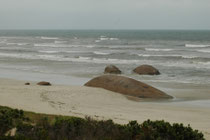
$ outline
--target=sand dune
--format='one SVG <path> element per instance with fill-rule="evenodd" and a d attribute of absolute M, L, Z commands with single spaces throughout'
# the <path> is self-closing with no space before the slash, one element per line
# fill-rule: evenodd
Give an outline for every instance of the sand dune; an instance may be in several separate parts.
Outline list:
<path fill-rule="evenodd" d="M 204 134 L 207 139 L 210 139 L 210 110 L 208 106 L 193 105 L 191 104 L 193 101 L 184 102 L 178 101 L 177 102 L 173 101 L 166 102 L 148 101 L 146 102 L 142 100 L 134 101 L 129 99 L 123 95 L 108 91 L 103 89 L 86 87 L 82 86 L 66 86 L 62 85 L 44 86 L 39 86 L 32 82 L 31 85 L 24 85 L 25 81 L 20 81 L 4 79 L 0 79 L 0 105 L 2 105 L 34 112 L 51 114 L 70 115 L 83 117 L 88 116 L 98 119 L 112 119 L 118 123 L 126 123 L 131 120 L 137 120 L 141 122 L 148 119 L 155 120 L 161 120 L 163 119 L 167 121 L 172 122 L 184 123 L 185 125 L 189 124 L 195 129 L 201 130 Z M 173 96 L 182 97 L 184 96 L 177 93 Z M 200 96 L 208 96 L 200 93 Z M 209 102 L 206 99 L 205 102 Z"/>

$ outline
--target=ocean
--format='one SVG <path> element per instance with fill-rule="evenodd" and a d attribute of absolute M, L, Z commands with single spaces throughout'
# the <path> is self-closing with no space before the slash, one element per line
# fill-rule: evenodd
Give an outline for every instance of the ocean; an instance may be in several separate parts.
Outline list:
<path fill-rule="evenodd" d="M 37 80 L 49 80 L 57 84 L 82 85 L 87 81 L 96 76 L 102 75 L 105 67 L 110 64 L 113 64 L 120 68 L 124 75 L 148 83 L 156 83 L 157 87 L 159 83 L 172 83 L 202 85 L 206 85 L 210 84 L 210 31 L 170 30 L 0 30 L 0 77 L 7 78 L 16 78 L 22 80 L 36 81 Z M 144 76 L 138 75 L 132 72 L 133 69 L 142 64 L 148 64 L 154 66 L 160 71 L 161 75 L 153 76 Z"/>

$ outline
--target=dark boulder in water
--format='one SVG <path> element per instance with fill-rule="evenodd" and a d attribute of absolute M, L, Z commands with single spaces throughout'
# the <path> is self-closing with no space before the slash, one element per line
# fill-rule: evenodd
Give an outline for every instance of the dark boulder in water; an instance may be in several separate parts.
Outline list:
<path fill-rule="evenodd" d="M 37 83 L 37 85 L 46 86 L 51 86 L 51 83 L 44 81 L 40 81 L 42 82 Z"/>
<path fill-rule="evenodd" d="M 160 99 L 168 99 L 172 98 L 172 97 L 161 91 L 153 87 L 139 81 L 129 78 L 123 76 L 111 75 L 104 75 L 95 78 L 86 83 L 85 86 L 94 87 L 105 88 L 103 89 L 109 90 L 115 92 L 122 93 L 120 94 L 128 95 L 141 98 L 145 98 Z"/>
<path fill-rule="evenodd" d="M 160 74 L 159 70 L 158 70 L 152 66 L 150 65 L 142 65 L 138 67 L 133 70 L 133 72 L 134 72 L 141 75 L 160 75 Z"/>
<path fill-rule="evenodd" d="M 116 74 L 121 74 L 121 71 L 119 70 L 120 69 L 113 65 L 109 65 L 105 68 L 104 73 L 107 74 L 105 73 Z"/>

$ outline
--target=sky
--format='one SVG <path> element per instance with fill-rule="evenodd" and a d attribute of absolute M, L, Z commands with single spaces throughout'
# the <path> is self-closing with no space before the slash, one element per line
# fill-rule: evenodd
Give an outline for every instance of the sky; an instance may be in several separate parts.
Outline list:
<path fill-rule="evenodd" d="M 210 29 L 210 0 L 0 0 L 0 29 L 205 29 Z"/>

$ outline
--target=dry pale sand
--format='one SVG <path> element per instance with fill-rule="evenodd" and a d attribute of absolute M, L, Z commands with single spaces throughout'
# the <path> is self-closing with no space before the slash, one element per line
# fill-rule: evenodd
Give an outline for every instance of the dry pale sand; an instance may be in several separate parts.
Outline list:
<path fill-rule="evenodd" d="M 163 119 L 167 121 L 172 122 L 184 123 L 185 125 L 189 124 L 195 129 L 202 131 L 207 139 L 210 139 L 210 108 L 207 106 L 201 106 L 183 102 L 176 102 L 168 101 L 170 102 L 138 101 L 128 100 L 128 98 L 120 94 L 115 93 L 102 89 L 85 87 L 81 86 L 63 86 L 59 85 L 47 86 L 39 86 L 34 83 L 28 86 L 24 85 L 25 81 L 20 81 L 4 79 L 0 79 L 0 105 L 12 107 L 34 112 L 51 114 L 70 115 L 83 117 L 86 116 L 90 116 L 97 119 L 112 119 L 118 123 L 126 123 L 132 120 L 138 120 L 140 123 L 148 119 L 155 120 L 161 120 Z M 207 90 L 205 95 L 205 93 L 199 94 L 205 99 L 209 99 L 209 90 Z M 180 93 L 173 94 L 178 98 L 182 98 L 184 95 Z M 208 103 L 210 100 L 206 100 Z M 189 96 L 188 94 L 185 95 Z"/>

